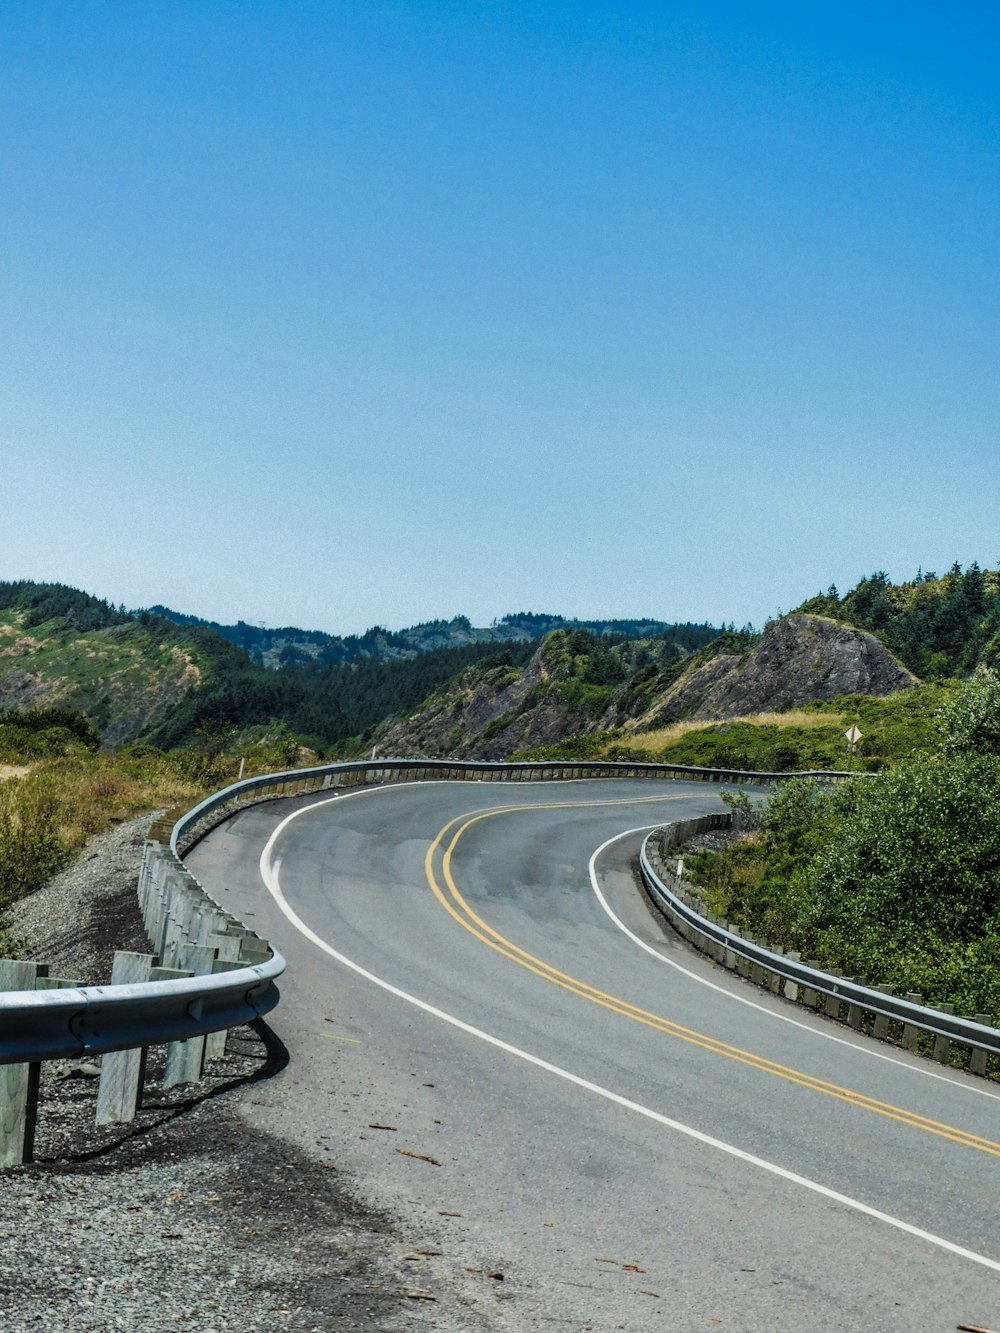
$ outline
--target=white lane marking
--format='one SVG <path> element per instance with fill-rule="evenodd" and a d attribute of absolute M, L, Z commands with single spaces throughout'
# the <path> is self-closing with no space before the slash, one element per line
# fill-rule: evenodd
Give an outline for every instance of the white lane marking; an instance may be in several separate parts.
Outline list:
<path fill-rule="evenodd" d="M 753 1009 L 772 1019 L 789 1024 L 813 1036 L 845 1046 L 856 1052 L 894 1065 L 925 1077 L 946 1082 L 950 1087 L 1000 1101 L 1000 1095 L 986 1089 L 902 1060 L 875 1049 L 865 1042 L 857 1042 L 830 1033 L 802 1021 L 777 1012 L 702 976 L 683 966 L 643 940 L 624 924 L 609 905 L 599 886 L 596 869 L 597 860 L 603 852 L 617 841 L 636 834 L 647 832 L 659 825 L 649 825 L 625 831 L 610 838 L 593 852 L 588 868 L 591 887 L 601 906 L 613 923 L 636 945 L 655 958 L 673 968 L 690 979 L 738 1003 Z"/>
<path fill-rule="evenodd" d="M 289 814 L 273 831 L 260 856 L 259 867 L 262 880 L 279 908 L 295 929 L 322 951 L 366 980 L 428 1014 L 508 1054 L 623 1108 L 720 1152 L 950 1253 L 1000 1273 L 1000 1262 L 971 1250 L 716 1138 L 603 1087 L 475 1027 L 386 981 L 345 956 L 324 940 L 300 918 L 284 897 L 273 853 L 278 839 L 293 820 L 315 805 Z"/>
<path fill-rule="evenodd" d="M 786 1023 L 813 1036 L 845 1046 L 853 1051 L 890 1064 L 926 1078 L 946 1082 L 950 1087 L 994 1100 L 1000 1100 L 1000 1095 L 978 1086 L 916 1064 L 911 1064 L 876 1049 L 866 1042 L 859 1043 L 833 1034 L 771 1009 L 697 974 L 658 951 L 633 933 L 616 915 L 606 900 L 597 882 L 596 861 L 603 852 L 617 841 L 639 833 L 647 832 L 660 825 L 653 824 L 638 827 L 615 835 L 599 846 L 590 859 L 588 866 L 591 887 L 602 908 L 617 927 L 644 951 L 696 982 L 732 1000 L 755 1010 L 774 1020 Z M 276 833 L 284 829 L 292 820 L 322 806 L 358 797 L 373 796 L 390 792 L 396 789 L 394 785 L 365 788 L 328 797 L 292 812 L 277 828 Z M 430 780 L 421 786 L 453 786 L 451 782 Z M 552 782 L 520 784 L 524 786 L 553 786 Z M 566 779 L 559 782 L 583 783 L 588 779 Z M 646 802 L 656 798 L 643 797 L 641 801 Z M 494 808 L 486 805 L 485 811 Z"/>

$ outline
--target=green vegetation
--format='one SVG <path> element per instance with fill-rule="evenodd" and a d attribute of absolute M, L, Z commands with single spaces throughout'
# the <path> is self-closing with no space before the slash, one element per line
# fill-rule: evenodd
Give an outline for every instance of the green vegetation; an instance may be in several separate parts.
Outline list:
<path fill-rule="evenodd" d="M 32 692 L 50 704 L 85 714 L 111 745 L 131 738 L 151 716 L 169 711 L 180 696 L 197 685 L 203 673 L 213 671 L 213 649 L 218 645 L 227 653 L 242 655 L 219 639 L 200 644 L 196 632 L 186 636 L 172 626 L 154 624 L 93 609 L 93 616 L 109 622 L 92 628 L 79 628 L 83 613 L 71 609 L 39 621 L 36 616 L 53 609 L 50 603 L 31 611 L 8 608 L 0 610 L 0 648 L 5 669 L 29 672 Z"/>
<path fill-rule="evenodd" d="M 128 818 L 156 809 L 189 803 L 235 779 L 242 762 L 248 775 L 291 767 L 301 755 L 297 741 L 283 727 L 261 728 L 238 735 L 225 728 L 205 728 L 184 748 L 168 754 L 150 745 L 136 744 L 112 754 L 100 751 L 100 738 L 86 717 L 66 710 L 52 709 L 0 714 L 2 761 L 15 775 L 4 777 L 0 771 L 0 956 L 15 949 L 1 915 L 11 904 L 35 890 L 71 861 L 91 837 Z"/>
<path fill-rule="evenodd" d="M 72 854 L 59 829 L 59 804 L 56 786 L 42 777 L 9 779 L 0 783 L 0 912 L 18 898 L 38 888 L 67 863 Z"/>
<path fill-rule="evenodd" d="M 266 728 L 279 721 L 318 752 L 350 755 L 364 752 L 378 729 L 393 718 L 408 715 L 465 669 L 478 665 L 496 673 L 496 689 L 513 681 L 530 658 L 546 626 L 557 625 L 552 676 L 565 703 L 595 718 L 620 684 L 637 668 L 662 662 L 703 646 L 717 633 L 711 626 L 643 621 L 588 621 L 595 631 L 557 617 L 519 614 L 506 617 L 487 630 L 475 630 L 466 617 L 431 622 L 394 634 L 376 625 L 364 635 L 345 638 L 294 629 L 265 630 L 247 625 L 219 626 L 160 608 L 134 614 L 61 584 L 0 583 L 0 647 L 6 668 L 31 674 L 31 698 L 84 713 L 102 733 L 108 749 L 139 739 L 169 751 L 187 745 L 207 727 Z M 636 630 L 653 636 L 640 647 L 622 631 Z M 264 657 L 281 670 L 264 669 Z"/>
<path fill-rule="evenodd" d="M 1000 675 L 991 670 L 983 670 L 953 696 L 941 713 L 940 722 L 945 751 L 948 755 L 977 754 L 1000 755 Z"/>
<path fill-rule="evenodd" d="M 596 760 L 610 757 L 608 739 L 611 732 L 579 734 L 551 744 L 533 747 L 516 752 L 510 757 L 515 761 L 553 761 Z"/>
<path fill-rule="evenodd" d="M 23 628 L 30 629 L 52 621 L 61 622 L 63 627 L 81 632 L 102 629 L 128 622 L 131 618 L 123 607 L 117 610 L 107 602 L 61 584 L 36 583 L 28 581 L 0 582 L 0 610 L 19 612 Z"/>
<path fill-rule="evenodd" d="M 16 953 L 17 943 L 11 938 L 2 913 L 15 902 L 40 887 L 72 860 L 92 834 L 106 831 L 112 824 L 146 811 L 197 797 L 202 789 L 184 776 L 177 764 L 157 751 L 140 757 L 125 750 L 114 757 L 78 743 L 60 757 L 36 760 L 32 743 L 19 755 L 8 750 L 7 756 L 29 766 L 27 772 L 0 780 L 0 955 Z"/>
<path fill-rule="evenodd" d="M 571 623 L 520 612 L 495 624 L 501 644 L 460 617 L 393 634 L 379 627 L 353 639 L 239 626 L 228 636 L 190 617 L 134 614 L 58 584 L 0 583 L 0 648 L 14 669 L 30 669 L 46 705 L 0 716 L 0 910 L 58 870 L 93 834 L 142 811 L 190 800 L 235 778 L 241 759 L 250 774 L 306 761 L 303 744 L 325 757 L 365 753 L 382 728 L 436 698 L 458 747 L 470 689 L 483 686 L 499 695 L 517 683 L 543 632 L 539 683 L 478 734 L 499 737 L 521 714 L 550 701 L 579 727 L 641 716 L 693 661 L 725 653 L 745 657 L 757 641 L 754 631 L 640 622 Z M 944 578 L 926 574 L 898 587 L 877 573 L 842 598 L 833 587 L 799 609 L 847 620 L 871 631 L 930 685 L 881 699 L 851 695 L 788 712 L 705 725 L 680 722 L 656 730 L 587 732 L 513 757 L 548 759 L 623 759 L 769 771 L 856 767 L 866 778 L 831 789 L 795 782 L 775 793 L 755 832 L 721 853 L 690 861 L 715 910 L 750 931 L 831 966 L 974 1012 L 1000 1012 L 1000 733 L 1000 677 L 987 669 L 962 686 L 955 677 L 983 663 L 1000 663 L 1000 573 L 955 566 Z M 863 735 L 857 754 L 849 757 L 843 732 L 855 723 Z M 266 652 L 282 669 L 269 671 L 247 655 Z M 109 753 L 126 738 L 143 742 Z"/>
<path fill-rule="evenodd" d="M 0 714 L 0 762 L 17 765 L 37 759 L 59 757 L 80 749 L 94 751 L 100 748 L 101 737 L 89 720 L 79 712 L 56 708 L 22 710 L 11 710 Z"/>
<path fill-rule="evenodd" d="M 370 658 L 328 666 L 292 666 L 280 671 L 264 670 L 243 657 L 214 671 L 201 689 L 194 691 L 148 736 L 151 741 L 167 749 L 183 744 L 204 727 L 224 725 L 242 730 L 249 726 L 269 726 L 279 718 L 289 730 L 317 750 L 350 753 L 361 751 L 378 725 L 391 715 L 410 712 L 467 666 L 490 661 L 497 670 L 496 644 L 471 644 L 466 647 L 443 649 L 392 662 Z M 503 671 L 526 662 L 532 653 L 533 644 L 511 644 L 503 656 Z"/>
<path fill-rule="evenodd" d="M 556 744 L 521 752 L 514 757 L 527 759 L 598 758 L 774 772 L 853 769 L 874 772 L 915 755 L 935 753 L 943 747 L 938 716 L 958 691 L 958 683 L 950 682 L 879 698 L 850 694 L 788 712 L 707 724 L 679 723 L 652 732 L 629 732 L 619 729 L 575 736 Z M 856 756 L 849 756 L 844 732 L 854 723 L 863 734 Z"/>
<path fill-rule="evenodd" d="M 482 646 L 541 639 L 552 631 L 562 629 L 582 629 L 600 637 L 658 638 L 668 636 L 687 651 L 696 651 L 718 634 L 713 626 L 688 623 L 673 625 L 649 619 L 570 621 L 558 615 L 518 612 L 496 619 L 489 628 L 474 628 L 467 616 L 428 621 L 394 633 L 377 624 L 361 635 L 339 636 L 291 627 L 272 629 L 240 622 L 230 626 L 173 611 L 163 606 L 154 606 L 148 613 L 182 626 L 206 628 L 241 648 L 256 664 L 281 667 L 310 664 L 322 667 L 358 661 L 362 659 L 396 660 L 427 652 L 476 644 Z"/>
<path fill-rule="evenodd" d="M 1000 571 L 983 571 L 975 562 L 964 571 L 956 562 L 944 577 L 919 571 L 913 580 L 894 586 L 883 572 L 874 573 L 841 598 L 834 586 L 803 604 L 798 610 L 829 616 L 875 633 L 905 665 L 923 680 L 934 681 L 971 674 L 979 665 L 1000 666 Z"/>
<path fill-rule="evenodd" d="M 657 758 L 664 762 L 776 772 L 855 768 L 859 771 L 877 771 L 915 754 L 929 754 L 942 747 L 936 716 L 957 687 L 939 685 L 879 698 L 851 695 L 805 706 L 785 719 L 773 714 L 768 721 L 741 720 L 690 729 L 665 745 Z M 849 756 L 844 733 L 854 723 L 863 734 L 855 757 Z"/>
<path fill-rule="evenodd" d="M 706 892 L 709 908 L 745 930 L 850 975 L 861 974 L 902 991 L 919 992 L 930 1004 L 954 1003 L 959 1012 L 1000 1014 L 1000 759 L 994 730 L 981 726 L 1000 691 L 1000 679 L 986 672 L 953 693 L 941 711 L 939 749 L 946 753 L 915 755 L 876 775 L 828 789 L 809 781 L 790 783 L 776 791 L 761 815 L 760 828 L 721 853 L 705 853 L 688 858 L 689 871 Z"/>

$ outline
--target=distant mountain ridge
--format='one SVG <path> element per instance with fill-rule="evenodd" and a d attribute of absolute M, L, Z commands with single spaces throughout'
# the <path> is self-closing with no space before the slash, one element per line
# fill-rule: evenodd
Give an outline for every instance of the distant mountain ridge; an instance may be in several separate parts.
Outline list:
<path fill-rule="evenodd" d="M 526 664 L 539 638 L 554 624 L 575 624 L 562 617 L 522 613 L 506 617 L 486 629 L 475 629 L 465 617 L 426 623 L 395 634 L 377 627 L 365 635 L 346 638 L 296 629 L 263 630 L 242 622 L 229 628 L 159 607 L 133 612 L 63 584 L 0 581 L 0 711 L 59 707 L 82 712 L 100 731 L 108 749 L 139 741 L 170 748 L 222 732 L 284 727 L 314 748 L 355 753 L 370 745 L 371 733 L 391 717 L 411 711 L 461 671 L 480 661 L 515 672 Z M 629 631 L 653 632 L 657 647 L 686 655 L 716 637 L 717 631 L 709 625 L 671 626 L 657 620 L 588 621 L 604 643 L 625 641 Z"/>
<path fill-rule="evenodd" d="M 601 637 L 655 638 L 669 633 L 690 648 L 701 646 L 719 632 L 707 624 L 672 624 L 652 619 L 613 619 L 579 620 L 552 614 L 520 612 L 506 615 L 486 627 L 474 627 L 468 617 L 462 616 L 425 622 L 394 632 L 376 624 L 362 635 L 342 636 L 294 627 L 270 628 L 241 621 L 228 625 L 177 612 L 161 604 L 148 608 L 148 613 L 184 626 L 207 628 L 243 649 L 254 662 L 271 669 L 300 665 L 328 666 L 369 658 L 384 661 L 404 660 L 426 652 L 478 644 L 507 644 L 538 640 L 558 629 L 582 629 Z"/>
<path fill-rule="evenodd" d="M 578 740 L 589 744 L 608 732 L 627 738 L 679 723 L 720 721 L 849 695 L 879 697 L 967 675 L 982 665 L 1000 667 L 1000 572 L 956 565 L 942 577 L 926 573 L 896 586 L 882 573 L 871 575 L 842 597 L 833 586 L 758 632 L 644 619 L 571 620 L 550 614 L 514 613 L 481 628 L 462 615 L 391 632 L 377 625 L 363 635 L 341 637 L 313 630 L 220 625 L 161 606 L 132 612 L 62 584 L 0 581 L 0 709 L 78 709 L 100 730 L 108 749 L 139 740 L 166 748 L 207 742 L 206 738 L 282 729 L 316 751 L 346 757 L 371 751 L 493 757 Z"/>

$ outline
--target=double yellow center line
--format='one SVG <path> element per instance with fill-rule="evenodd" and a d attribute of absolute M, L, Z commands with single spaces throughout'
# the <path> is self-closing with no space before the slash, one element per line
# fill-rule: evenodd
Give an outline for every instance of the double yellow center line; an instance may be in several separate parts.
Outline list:
<path fill-rule="evenodd" d="M 770 1060 L 688 1028 L 604 992 L 559 970 L 506 939 L 474 911 L 456 885 L 451 865 L 456 848 L 467 831 L 480 822 L 505 815 L 530 811 L 652 803 L 681 797 L 510 805 L 467 817 L 459 816 L 445 825 L 430 844 L 425 857 L 425 877 L 436 899 L 456 922 L 485 945 L 544 980 L 601 1007 L 661 1033 L 804 1088 L 967 1147 L 1000 1157 L 1000 1143 L 944 1124 Z M 446 888 L 441 888 L 435 867 L 440 852 L 440 873 Z"/>

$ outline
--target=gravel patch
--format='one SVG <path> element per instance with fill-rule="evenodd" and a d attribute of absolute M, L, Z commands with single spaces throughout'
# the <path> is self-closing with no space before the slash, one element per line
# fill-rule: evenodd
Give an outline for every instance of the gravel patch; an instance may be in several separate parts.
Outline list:
<path fill-rule="evenodd" d="M 287 1063 L 287 1052 L 266 1023 L 231 1032 L 226 1054 L 201 1083 L 162 1092 L 156 1078 L 163 1051 L 151 1050 L 145 1102 L 132 1125 L 95 1128 L 98 1065 L 89 1061 L 47 1062 L 43 1067 L 35 1162 L 0 1173 L 0 1308 L 4 1333 L 197 1330 L 201 1333 L 267 1330 L 380 1330 L 443 1329 L 461 1333 L 501 1328 L 494 1284 L 464 1278 L 413 1226 L 370 1206 L 338 1169 L 334 1142 L 307 1155 L 279 1138 L 251 1129 L 238 1113 L 241 1101 Z M 107 981 L 115 947 L 149 952 L 135 901 L 141 848 L 152 817 L 145 817 L 95 839 L 76 863 L 9 913 L 28 956 L 50 964 L 50 973 L 89 983 Z"/>
<path fill-rule="evenodd" d="M 78 859 L 41 889 L 15 904 L 6 914 L 15 937 L 24 942 L 23 955 L 47 963 L 51 974 L 88 984 L 106 983 L 110 977 L 113 954 L 117 948 L 147 953 L 150 949 L 139 910 L 137 894 L 138 874 L 145 838 L 155 815 L 148 815 L 123 823 L 108 833 L 93 838 Z"/>

